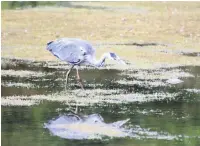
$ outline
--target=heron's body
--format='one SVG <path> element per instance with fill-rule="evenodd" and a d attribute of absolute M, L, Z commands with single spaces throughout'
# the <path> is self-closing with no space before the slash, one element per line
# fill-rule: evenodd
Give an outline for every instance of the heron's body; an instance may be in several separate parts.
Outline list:
<path fill-rule="evenodd" d="M 47 50 L 49 50 L 52 54 L 58 58 L 63 61 L 65 61 L 72 65 L 71 69 L 68 71 L 66 79 L 67 81 L 68 77 L 68 76 L 71 70 L 74 66 L 85 65 L 89 65 L 97 67 L 103 66 L 106 58 L 108 58 L 116 60 L 122 63 L 125 63 L 114 53 L 104 53 L 98 62 L 95 57 L 95 50 L 90 43 L 84 40 L 73 38 L 62 38 L 51 42 L 47 43 Z M 78 72 L 78 68 L 76 68 L 77 70 L 77 76 L 80 81 L 79 73 Z"/>
<path fill-rule="evenodd" d="M 82 40 L 74 38 L 62 38 L 52 42 L 47 46 L 50 51 L 58 58 L 69 63 L 69 64 L 82 65 L 94 65 L 94 64 L 96 61 L 94 57 L 95 53 L 95 49 L 93 48 L 89 42 Z"/>

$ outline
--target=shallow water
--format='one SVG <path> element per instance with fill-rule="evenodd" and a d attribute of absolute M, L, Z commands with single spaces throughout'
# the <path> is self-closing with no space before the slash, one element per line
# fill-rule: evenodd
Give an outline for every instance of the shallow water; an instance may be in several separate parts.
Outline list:
<path fill-rule="evenodd" d="M 81 69 L 80 73 L 84 83 L 85 91 L 81 91 L 75 77 L 75 71 L 72 72 L 67 91 L 64 90 L 66 70 L 68 66 L 59 62 L 44 62 L 26 61 L 14 59 L 2 59 L 2 82 L 1 87 L 2 91 L 1 95 L 2 109 L 2 145 L 6 146 L 15 145 L 23 146 L 24 145 L 32 145 L 36 146 L 43 145 L 97 145 L 140 145 L 144 146 L 148 145 L 174 145 L 178 146 L 189 145 L 200 145 L 200 66 L 193 66 L 170 68 L 165 68 L 153 70 L 123 70 L 112 69 L 108 70 L 103 68 L 99 70 L 89 68 Z M 131 130 L 131 136 L 123 137 L 108 137 L 101 136 L 100 138 L 94 137 L 92 139 L 78 140 L 66 139 L 53 135 L 48 129 L 44 128 L 44 124 L 51 120 L 56 118 L 60 115 L 66 114 L 75 109 L 78 105 L 78 114 L 83 115 L 100 114 L 106 123 L 111 123 L 122 120 L 131 119 L 125 124 L 125 128 Z M 167 79 L 175 79 L 177 78 L 185 81 L 175 85 L 167 83 Z"/>

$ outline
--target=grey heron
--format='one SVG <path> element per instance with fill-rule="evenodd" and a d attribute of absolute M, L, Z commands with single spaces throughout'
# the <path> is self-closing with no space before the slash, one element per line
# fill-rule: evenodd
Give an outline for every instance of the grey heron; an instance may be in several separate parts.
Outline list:
<path fill-rule="evenodd" d="M 54 41 L 48 42 L 47 45 L 46 49 L 52 53 L 55 56 L 61 60 L 66 62 L 70 64 L 71 66 L 66 75 L 66 86 L 68 82 L 68 79 L 69 75 L 71 71 L 75 66 L 77 73 L 77 79 L 82 89 L 84 89 L 80 77 L 78 69 L 78 66 L 83 65 L 89 65 L 97 68 L 103 66 L 106 58 L 110 59 L 115 60 L 121 63 L 126 64 L 122 59 L 114 53 L 112 52 L 104 53 L 100 59 L 98 60 L 96 60 L 95 55 L 95 50 L 90 43 L 84 40 L 79 39 L 75 38 L 62 38 Z"/>

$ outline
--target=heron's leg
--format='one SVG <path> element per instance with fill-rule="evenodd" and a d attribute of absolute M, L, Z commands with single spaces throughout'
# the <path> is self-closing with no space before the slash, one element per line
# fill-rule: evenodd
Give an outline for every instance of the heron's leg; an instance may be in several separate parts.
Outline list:
<path fill-rule="evenodd" d="M 77 75 L 77 79 L 82 89 L 84 90 L 84 88 L 79 74 L 78 68 L 76 66 Z"/>
<path fill-rule="evenodd" d="M 68 71 L 66 75 L 66 82 L 65 89 L 66 91 L 66 86 L 68 83 L 68 78 L 71 71 L 75 65 L 72 65 L 70 69 Z"/>

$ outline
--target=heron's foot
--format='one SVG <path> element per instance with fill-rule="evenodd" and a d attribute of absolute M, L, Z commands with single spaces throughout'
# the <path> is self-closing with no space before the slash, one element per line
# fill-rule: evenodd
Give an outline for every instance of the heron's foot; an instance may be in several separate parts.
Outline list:
<path fill-rule="evenodd" d="M 67 89 L 67 85 L 65 83 L 65 92 Z"/>
<path fill-rule="evenodd" d="M 65 90 L 69 89 L 69 86 L 67 85 L 69 85 L 67 81 L 64 86 L 65 86 Z"/>
<path fill-rule="evenodd" d="M 67 90 L 68 80 L 69 79 L 66 79 L 65 86 L 65 90 Z"/>
<path fill-rule="evenodd" d="M 83 84 L 81 79 L 79 78 L 77 78 L 77 80 L 83 90 L 84 90 Z"/>

